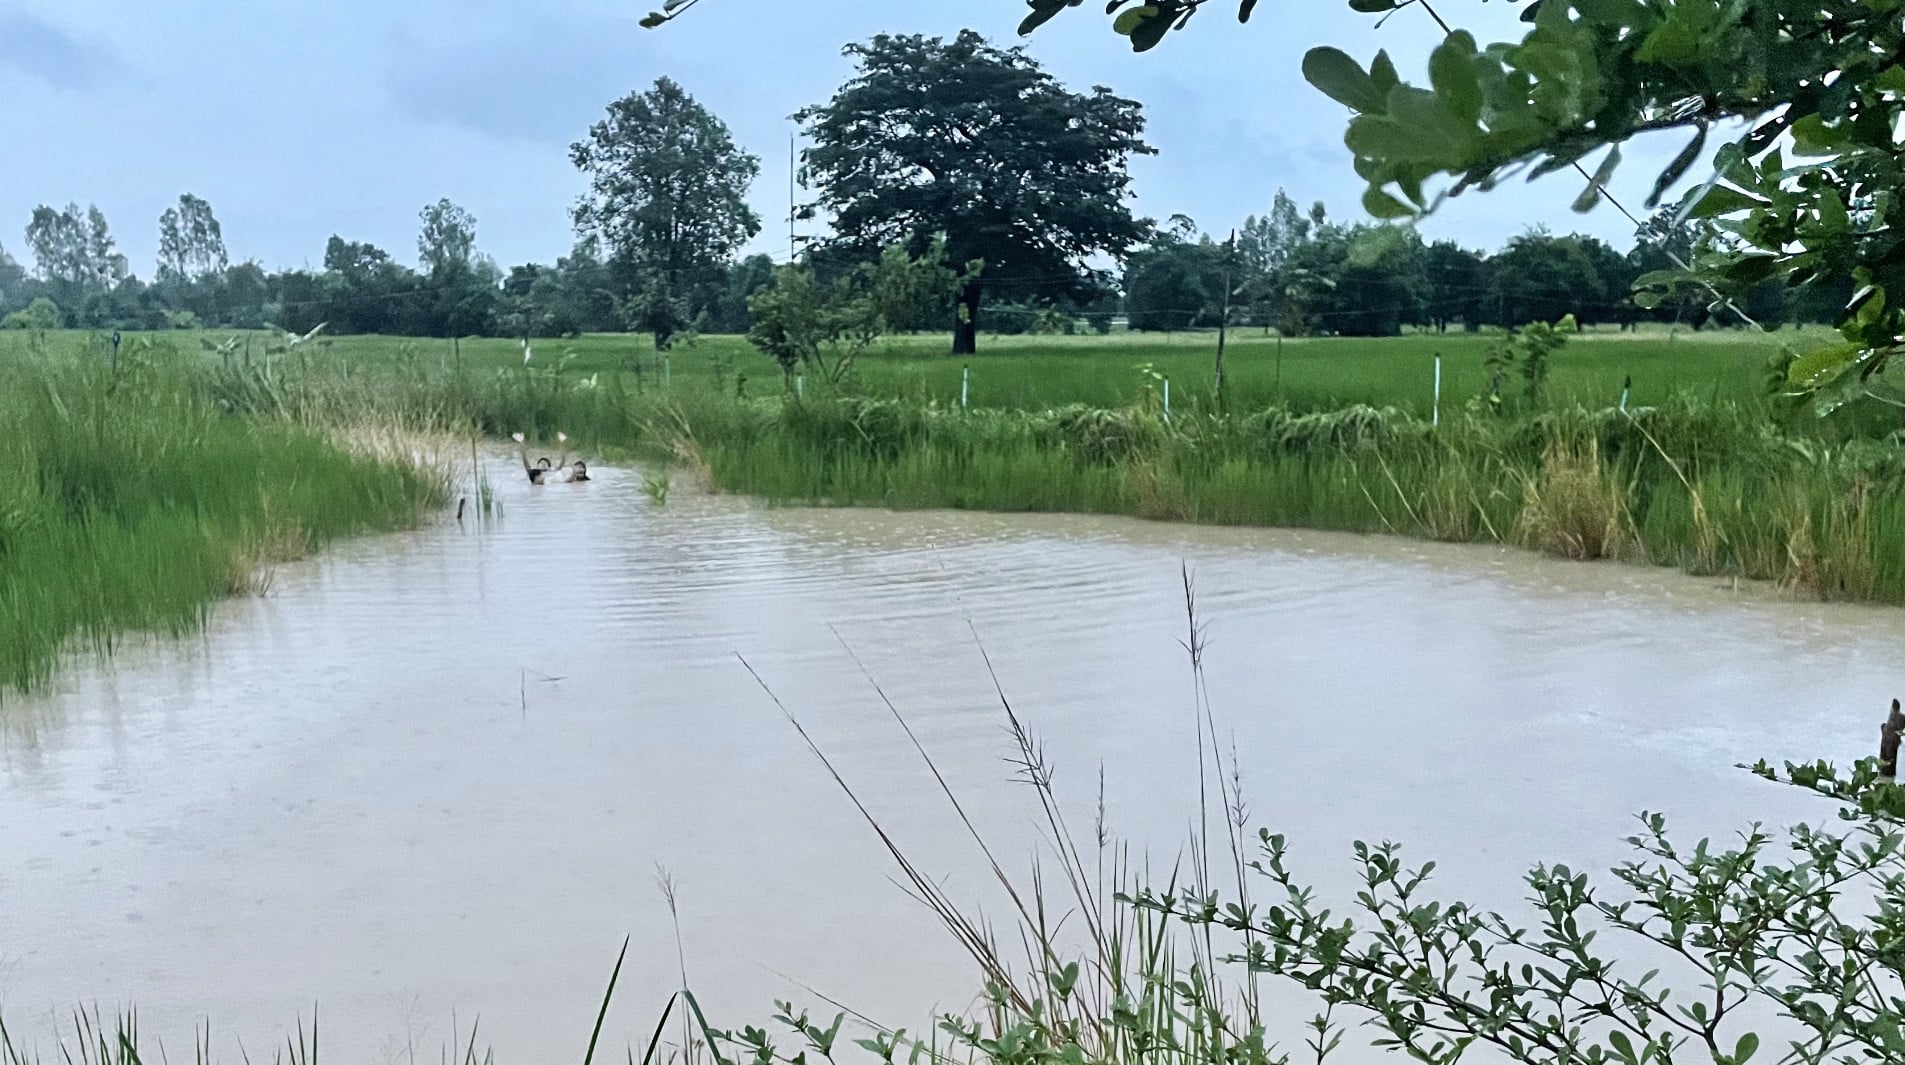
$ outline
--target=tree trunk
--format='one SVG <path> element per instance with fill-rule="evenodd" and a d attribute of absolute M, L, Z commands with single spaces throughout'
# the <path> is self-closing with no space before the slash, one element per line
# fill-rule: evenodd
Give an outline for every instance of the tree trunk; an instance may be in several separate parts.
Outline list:
<path fill-rule="evenodd" d="M 980 285 L 970 283 L 959 294 L 957 307 L 962 313 L 955 316 L 952 355 L 968 355 L 976 353 L 976 346 L 981 298 Z"/>

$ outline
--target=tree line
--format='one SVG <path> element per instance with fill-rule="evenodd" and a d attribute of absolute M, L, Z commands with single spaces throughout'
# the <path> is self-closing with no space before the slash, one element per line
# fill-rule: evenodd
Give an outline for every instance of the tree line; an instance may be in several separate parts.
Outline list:
<path fill-rule="evenodd" d="M 1215 327 L 1222 321 L 1273 328 L 1286 335 L 1387 336 L 1409 327 L 1438 330 L 1510 327 L 1571 317 L 1581 326 L 1668 323 L 1693 328 L 1834 321 L 1851 292 L 1848 284 L 1822 284 L 1791 292 L 1777 280 L 1761 281 L 1724 303 L 1705 290 L 1688 287 L 1650 299 L 1635 293 L 1640 279 L 1696 257 L 1716 234 L 1663 208 L 1639 227 L 1633 249 L 1623 253 L 1596 237 L 1532 228 L 1490 254 L 1446 240 L 1425 241 L 1414 228 L 1390 224 L 1332 222 L 1320 202 L 1304 212 L 1280 189 L 1269 213 L 1248 218 L 1222 241 L 1199 231 L 1192 219 L 1179 215 L 1130 258 L 1123 276 L 1124 311 L 1133 330 L 1164 331 Z"/>
<path fill-rule="evenodd" d="M 1718 235 L 1664 213 L 1646 224 L 1626 254 L 1594 238 L 1532 230 L 1491 255 L 1422 237 L 1405 225 L 1330 220 L 1320 206 L 1302 212 L 1285 194 L 1219 241 L 1180 214 L 1160 225 L 1133 212 L 1129 159 L 1149 153 L 1142 105 L 1103 88 L 1068 90 L 1027 55 L 964 30 L 952 38 L 884 34 L 844 49 L 856 69 L 829 100 L 795 114 L 808 140 L 799 174 L 814 196 L 799 215 L 825 221 L 826 237 L 808 241 L 793 265 L 737 254 L 762 226 L 745 197 L 761 166 L 721 120 L 669 78 L 614 102 L 569 152 L 590 187 L 573 212 L 576 242 L 556 263 L 502 267 L 477 250 L 477 219 L 447 199 L 421 209 L 414 267 L 374 244 L 331 236 L 318 269 L 268 270 L 255 261 L 231 262 L 213 206 L 188 193 L 159 218 L 159 255 L 149 282 L 134 276 L 97 207 L 36 207 L 24 233 L 31 270 L 0 247 L 0 319 L 17 326 L 105 328 L 273 327 L 302 332 L 320 323 L 349 334 L 548 336 L 625 330 L 652 334 L 660 348 L 696 331 L 785 336 L 796 297 L 835 301 L 795 329 L 813 331 L 823 319 L 864 337 L 873 305 L 882 330 L 949 330 L 955 352 L 975 351 L 979 332 L 1103 330 L 1121 315 L 1137 330 L 1189 329 L 1228 319 L 1293 333 L 1392 334 L 1404 327 L 1510 326 L 1572 314 L 1581 323 L 1679 322 L 1692 326 L 1829 318 L 1845 296 L 1758 285 L 1716 313 L 1711 294 L 1678 293 L 1645 308 L 1631 296 L 1636 279 L 1696 254 Z M 898 302 L 871 293 L 898 284 L 912 294 Z M 928 288 L 890 278 L 929 276 L 945 282 Z M 782 317 L 762 325 L 760 307 Z"/>

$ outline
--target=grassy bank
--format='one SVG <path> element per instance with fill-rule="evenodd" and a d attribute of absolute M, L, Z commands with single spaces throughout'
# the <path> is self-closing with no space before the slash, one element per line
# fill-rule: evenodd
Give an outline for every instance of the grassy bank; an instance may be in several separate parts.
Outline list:
<path fill-rule="evenodd" d="M 200 624 L 210 603 L 223 596 L 256 588 L 268 563 L 301 556 L 335 537 L 403 526 L 444 497 L 443 481 L 399 458 L 378 456 L 329 434 L 279 418 L 239 418 L 220 412 L 196 371 L 128 357 L 117 371 L 62 362 L 10 359 L 0 370 L 0 463 L 13 474 L 0 482 L 0 688 L 32 689 L 48 680 L 61 653 L 72 648 L 106 652 L 127 630 L 188 631 Z"/>
<path fill-rule="evenodd" d="M 1180 386 L 1167 419 L 1159 377 L 1135 373 L 1139 358 L 1208 384 L 1208 354 L 1195 338 L 1018 338 L 994 343 L 995 353 L 973 361 L 972 409 L 957 406 L 960 366 L 908 340 L 864 361 L 853 381 L 838 390 L 810 380 L 796 396 L 762 357 L 721 354 L 736 338 L 707 338 L 660 361 L 639 337 L 539 343 L 527 366 L 516 344 L 348 338 L 295 351 L 182 352 L 206 401 L 221 411 L 322 425 L 375 416 L 502 435 L 567 433 L 596 453 L 675 458 L 715 488 L 791 503 L 1128 514 L 1162 520 L 1320 528 L 1515 545 L 1581 559 L 1614 559 L 1779 582 L 1801 595 L 1905 603 L 1905 454 L 1887 426 L 1795 415 L 1764 398 L 1763 369 L 1776 343 L 1753 335 L 1607 335 L 1574 341 L 1555 356 L 1543 401 L 1503 413 L 1481 403 L 1483 337 L 1288 342 L 1278 371 L 1274 340 L 1232 345 L 1230 414 L 1211 412 L 1207 391 Z M 1432 350 L 1446 353 L 1440 424 L 1426 417 Z M 982 376 L 1021 383 L 1010 391 L 1044 398 L 1038 406 L 987 398 Z M 1629 412 L 1615 407 L 1626 374 L 1636 376 Z"/>
<path fill-rule="evenodd" d="M 1905 602 L 1905 457 L 1893 443 L 1814 444 L 1779 436 L 1747 408 L 1686 400 L 1632 412 L 1568 408 L 1519 419 L 1465 418 L 1436 427 L 1398 410 L 1361 407 L 1304 415 L 1279 407 L 1233 418 L 1179 418 L 1168 424 L 1150 411 L 1073 408 L 1044 413 L 984 412 L 966 415 L 885 401 L 832 399 L 774 407 L 768 404 L 684 413 L 694 438 L 690 447 L 717 486 L 783 501 L 862 505 L 1114 513 L 1216 524 L 1290 526 L 1398 534 L 1439 540 L 1507 543 L 1579 559 L 1609 558 L 1682 567 L 1690 572 L 1779 581 L 1805 596 Z"/>

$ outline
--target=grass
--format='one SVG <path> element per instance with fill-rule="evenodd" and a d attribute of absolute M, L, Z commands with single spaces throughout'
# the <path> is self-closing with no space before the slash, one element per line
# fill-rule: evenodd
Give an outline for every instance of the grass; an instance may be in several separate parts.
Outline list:
<path fill-rule="evenodd" d="M 1035 409 L 1072 404 L 1111 408 L 1133 403 L 1141 383 L 1136 367 L 1148 364 L 1172 379 L 1176 405 L 1204 404 L 1210 394 L 1216 341 L 1215 333 L 1143 334 L 1119 332 L 1108 335 L 985 337 L 980 355 L 958 360 L 946 356 L 946 338 L 938 336 L 893 337 L 859 361 L 858 386 L 865 394 L 954 407 L 959 401 L 962 369 L 970 367 L 970 405 L 987 408 Z M 1285 405 L 1302 410 L 1329 409 L 1356 403 L 1396 407 L 1427 416 L 1432 401 L 1434 356 L 1442 353 L 1444 413 L 1485 389 L 1484 353 L 1500 333 L 1416 333 L 1394 338 L 1278 340 L 1249 328 L 1232 332 L 1225 357 L 1232 409 Z M 1556 402 L 1601 406 L 1616 403 L 1625 380 L 1632 377 L 1631 403 L 1655 406 L 1688 389 L 1706 398 L 1737 401 L 1758 399 L 1766 359 L 1787 344 L 1806 350 L 1831 335 L 1815 328 L 1766 334 L 1743 331 L 1691 332 L 1652 328 L 1636 332 L 1585 332 L 1557 358 L 1550 390 Z M 775 395 L 781 390 L 779 370 L 738 336 L 706 336 L 662 356 L 643 335 L 595 335 L 533 341 L 531 368 L 561 371 L 572 380 L 627 373 L 631 391 L 709 391 L 732 395 L 738 378 L 749 395 Z M 518 340 L 468 338 L 455 341 L 369 336 L 322 338 L 302 357 L 309 362 L 366 371 L 399 366 L 410 372 L 450 377 L 460 368 L 475 376 L 524 366 Z M 104 358 L 103 348 L 82 332 L 51 334 L 53 349 Z M 252 336 L 253 362 L 265 362 L 266 336 Z"/>
<path fill-rule="evenodd" d="M 839 390 L 811 380 L 796 398 L 764 358 L 734 354 L 740 338 L 711 336 L 661 357 L 639 336 L 538 342 L 526 365 L 518 343 L 347 337 L 282 351 L 254 339 L 250 356 L 207 342 L 195 373 L 211 403 L 227 412 L 324 426 L 376 418 L 546 438 L 563 429 L 591 452 L 668 458 L 713 487 L 784 503 L 1103 513 L 1219 524 L 1298 526 L 1516 545 L 1570 557 L 1673 565 L 1695 573 L 1774 580 L 1806 596 L 1905 602 L 1905 461 L 1884 410 L 1859 421 L 1823 421 L 1783 410 L 1764 394 L 1765 365 L 1785 340 L 1808 345 L 1817 335 L 1592 333 L 1555 354 L 1544 401 L 1499 413 L 1483 402 L 1485 335 L 1417 335 L 1385 340 L 1286 341 L 1242 336 L 1228 350 L 1229 413 L 1215 412 L 1209 396 L 1209 335 L 995 338 L 972 366 L 972 409 L 956 405 L 963 365 L 938 355 L 939 338 L 902 338 L 863 360 L 854 379 Z M 1429 418 L 1430 368 L 1435 351 L 1445 355 L 1440 422 Z M 88 358 L 82 334 L 54 336 L 74 360 Z M 667 497 L 660 473 L 645 488 L 658 505 Z M 1177 384 L 1167 415 L 1161 377 Z M 1616 406 L 1630 375 L 1629 411 Z"/>
<path fill-rule="evenodd" d="M 162 346 L 142 346 L 115 370 L 19 358 L 0 361 L 0 464 L 12 473 L 0 483 L 0 688 L 31 689 L 47 683 L 61 654 L 72 649 L 108 653 L 129 629 L 179 634 L 200 626 L 210 603 L 221 597 L 262 590 L 272 563 L 302 557 L 337 537 L 407 525 L 446 495 L 440 471 L 391 424 L 335 422 L 321 430 L 278 418 L 237 418 L 220 412 L 195 371 L 180 368 Z"/>

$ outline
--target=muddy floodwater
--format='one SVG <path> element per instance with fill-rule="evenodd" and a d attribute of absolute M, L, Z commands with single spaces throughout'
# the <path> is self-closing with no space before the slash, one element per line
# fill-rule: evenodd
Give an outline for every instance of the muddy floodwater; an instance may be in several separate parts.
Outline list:
<path fill-rule="evenodd" d="M 974 630 L 1010 699 L 1043 740 L 1073 822 L 1088 836 L 1102 765 L 1109 827 L 1167 869 L 1196 810 L 1196 759 L 1180 565 L 1194 570 L 1215 712 L 1242 759 L 1252 820 L 1290 835 L 1299 865 L 1330 890 L 1348 883 L 1352 840 L 1394 838 L 1439 863 L 1442 888 L 1510 905 L 1534 860 L 1604 868 L 1621 858 L 1634 811 L 1657 808 L 1693 834 L 1831 812 L 1732 768 L 1740 760 L 1862 756 L 1900 677 L 1905 611 L 1805 604 L 1657 569 L 1564 563 L 1518 553 L 1313 533 L 1199 528 L 1081 517 L 792 510 L 686 491 L 657 507 L 631 471 L 603 469 L 592 483 L 533 489 L 499 466 L 502 518 L 349 543 L 279 572 L 267 596 L 220 605 L 202 637 L 131 647 L 109 668 L 77 662 L 47 695 L 0 704 L 0 1006 L 13 1030 L 43 1047 L 74 1004 L 137 1005 L 143 1028 L 179 1054 L 203 1018 L 224 1061 L 262 1052 L 318 1008 L 327 1058 L 373 1062 L 436 1055 L 456 1024 L 509 1063 L 578 1060 L 618 946 L 632 941 L 607 1045 L 643 1042 L 678 973 L 674 929 L 655 880 L 661 866 L 676 880 L 687 973 L 718 1025 L 765 1021 L 776 998 L 814 1001 L 802 985 L 916 1031 L 935 1008 L 964 1008 L 978 983 L 947 935 L 890 881 L 891 862 L 736 656 L 745 656 L 902 842 L 953 893 L 1004 917 L 969 843 L 847 649 L 885 686 L 1006 859 L 1032 858 L 1033 799 L 1013 778 L 1003 720 Z"/>

